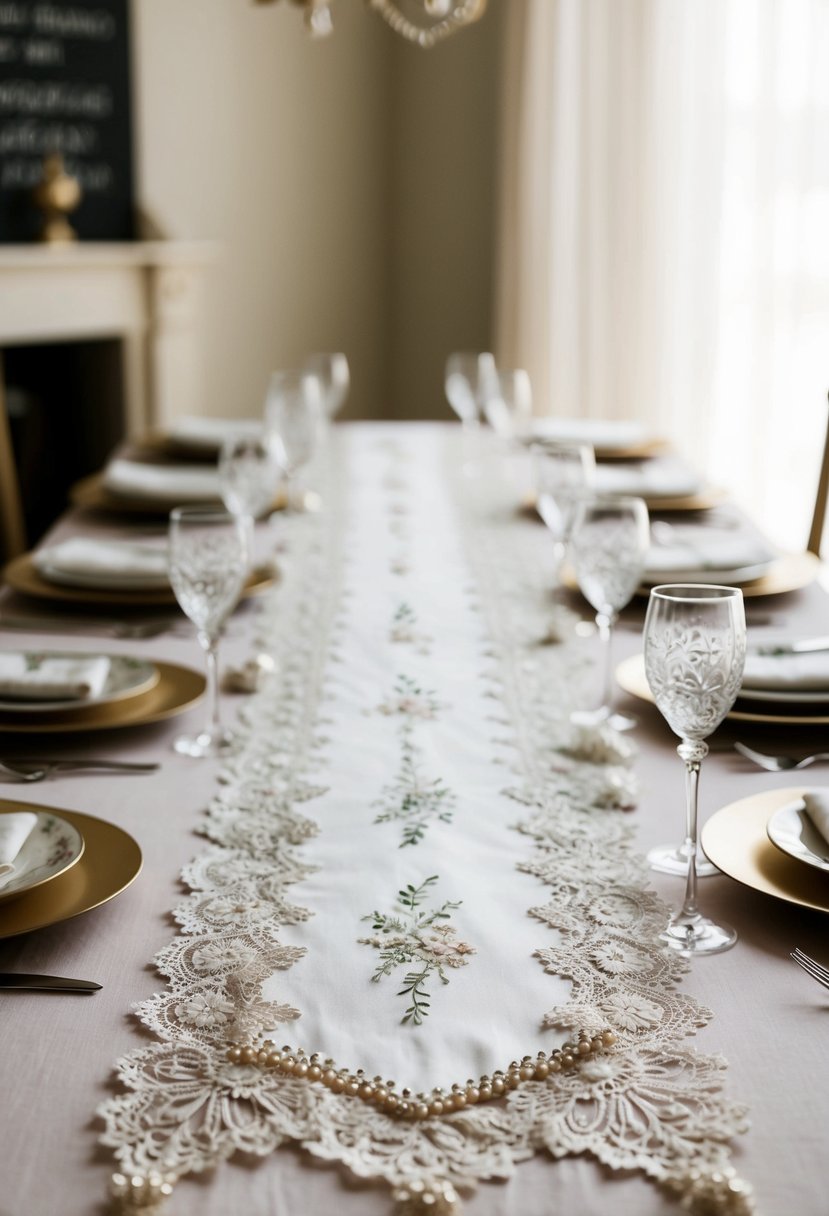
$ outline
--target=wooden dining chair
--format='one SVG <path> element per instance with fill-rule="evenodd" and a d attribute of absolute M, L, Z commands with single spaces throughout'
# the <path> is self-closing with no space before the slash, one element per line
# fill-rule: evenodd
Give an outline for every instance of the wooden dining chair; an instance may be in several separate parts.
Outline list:
<path fill-rule="evenodd" d="M 807 546 L 807 550 L 820 557 L 823 533 L 829 496 L 829 421 L 828 421 L 814 510 Z"/>
<path fill-rule="evenodd" d="M 0 352 L 0 558 L 5 563 L 26 550 L 25 526 L 18 478 L 5 399 L 2 357 Z"/>

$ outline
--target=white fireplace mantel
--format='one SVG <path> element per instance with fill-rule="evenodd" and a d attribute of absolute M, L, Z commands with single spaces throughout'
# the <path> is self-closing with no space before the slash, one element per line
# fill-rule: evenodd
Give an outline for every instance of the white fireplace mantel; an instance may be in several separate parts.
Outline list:
<path fill-rule="evenodd" d="M 0 245 L 0 348 L 17 345 L 116 338 L 122 342 L 126 434 L 132 438 L 152 429 L 163 429 L 175 415 L 198 412 L 202 397 L 201 374 L 202 342 L 200 308 L 205 268 L 217 258 L 217 246 L 208 243 L 154 240 L 125 243 L 84 243 L 56 246 Z"/>

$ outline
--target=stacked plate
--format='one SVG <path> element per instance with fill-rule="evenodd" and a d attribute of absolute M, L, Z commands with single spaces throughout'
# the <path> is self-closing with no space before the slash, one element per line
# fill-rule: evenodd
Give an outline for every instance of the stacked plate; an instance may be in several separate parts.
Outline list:
<path fill-rule="evenodd" d="M 185 711 L 200 699 L 205 689 L 205 676 L 187 668 L 125 655 L 108 655 L 42 651 L 0 652 L 0 733 L 61 733 L 98 730 L 156 722 Z"/>
<path fill-rule="evenodd" d="M 720 870 L 747 887 L 803 907 L 829 912 L 829 845 L 808 808 L 813 799 L 825 805 L 827 791 L 802 788 L 768 790 L 723 807 L 712 816 L 702 829 L 701 842 L 705 853 Z"/>
<path fill-rule="evenodd" d="M 131 884 L 140 872 L 142 861 L 140 848 L 131 836 L 116 826 L 84 813 L 0 799 L 0 938 L 6 938 L 63 921 L 107 902 Z"/>

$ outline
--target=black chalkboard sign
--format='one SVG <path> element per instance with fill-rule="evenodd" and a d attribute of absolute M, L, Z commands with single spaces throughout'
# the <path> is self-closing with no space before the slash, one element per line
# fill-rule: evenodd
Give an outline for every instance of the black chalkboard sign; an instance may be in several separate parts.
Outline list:
<path fill-rule="evenodd" d="M 132 239 L 134 232 L 133 212 L 128 0 L 0 0 L 0 242 L 23 242 L 37 239 L 43 218 L 30 199 L 33 187 L 41 180 L 44 157 L 54 152 L 62 153 L 67 171 L 79 180 L 83 191 L 82 202 L 68 218 L 81 239 L 106 240 Z"/>

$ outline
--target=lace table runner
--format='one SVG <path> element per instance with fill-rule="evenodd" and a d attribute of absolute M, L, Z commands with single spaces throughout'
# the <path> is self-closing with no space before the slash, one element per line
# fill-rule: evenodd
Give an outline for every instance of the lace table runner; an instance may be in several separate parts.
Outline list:
<path fill-rule="evenodd" d="M 590 672 L 570 614 L 551 603 L 544 530 L 520 518 L 492 476 L 460 476 L 453 437 L 437 427 L 352 428 L 340 441 L 322 513 L 286 523 L 289 551 L 284 578 L 263 606 L 253 644 L 276 659 L 276 673 L 240 716 L 238 746 L 200 827 L 210 843 L 182 873 L 189 893 L 174 911 L 180 933 L 154 960 L 167 988 L 136 1010 L 155 1040 L 117 1063 L 123 1092 L 99 1108 L 122 1171 L 113 1184 L 117 1203 L 124 1211 L 164 1196 L 182 1174 L 209 1169 L 237 1152 L 263 1156 L 289 1141 L 366 1179 L 388 1182 L 402 1211 L 450 1211 L 482 1180 L 508 1177 L 530 1155 L 591 1154 L 611 1170 L 640 1170 L 696 1212 L 749 1212 L 752 1198 L 729 1165 L 728 1142 L 745 1125 L 745 1112 L 724 1095 L 723 1060 L 694 1053 L 684 1041 L 711 1016 L 677 988 L 685 965 L 657 942 L 668 911 L 651 891 L 625 815 L 636 803 L 635 747 L 611 731 L 576 731 L 568 719 Z M 553 620 L 563 641 L 545 645 Z"/>

